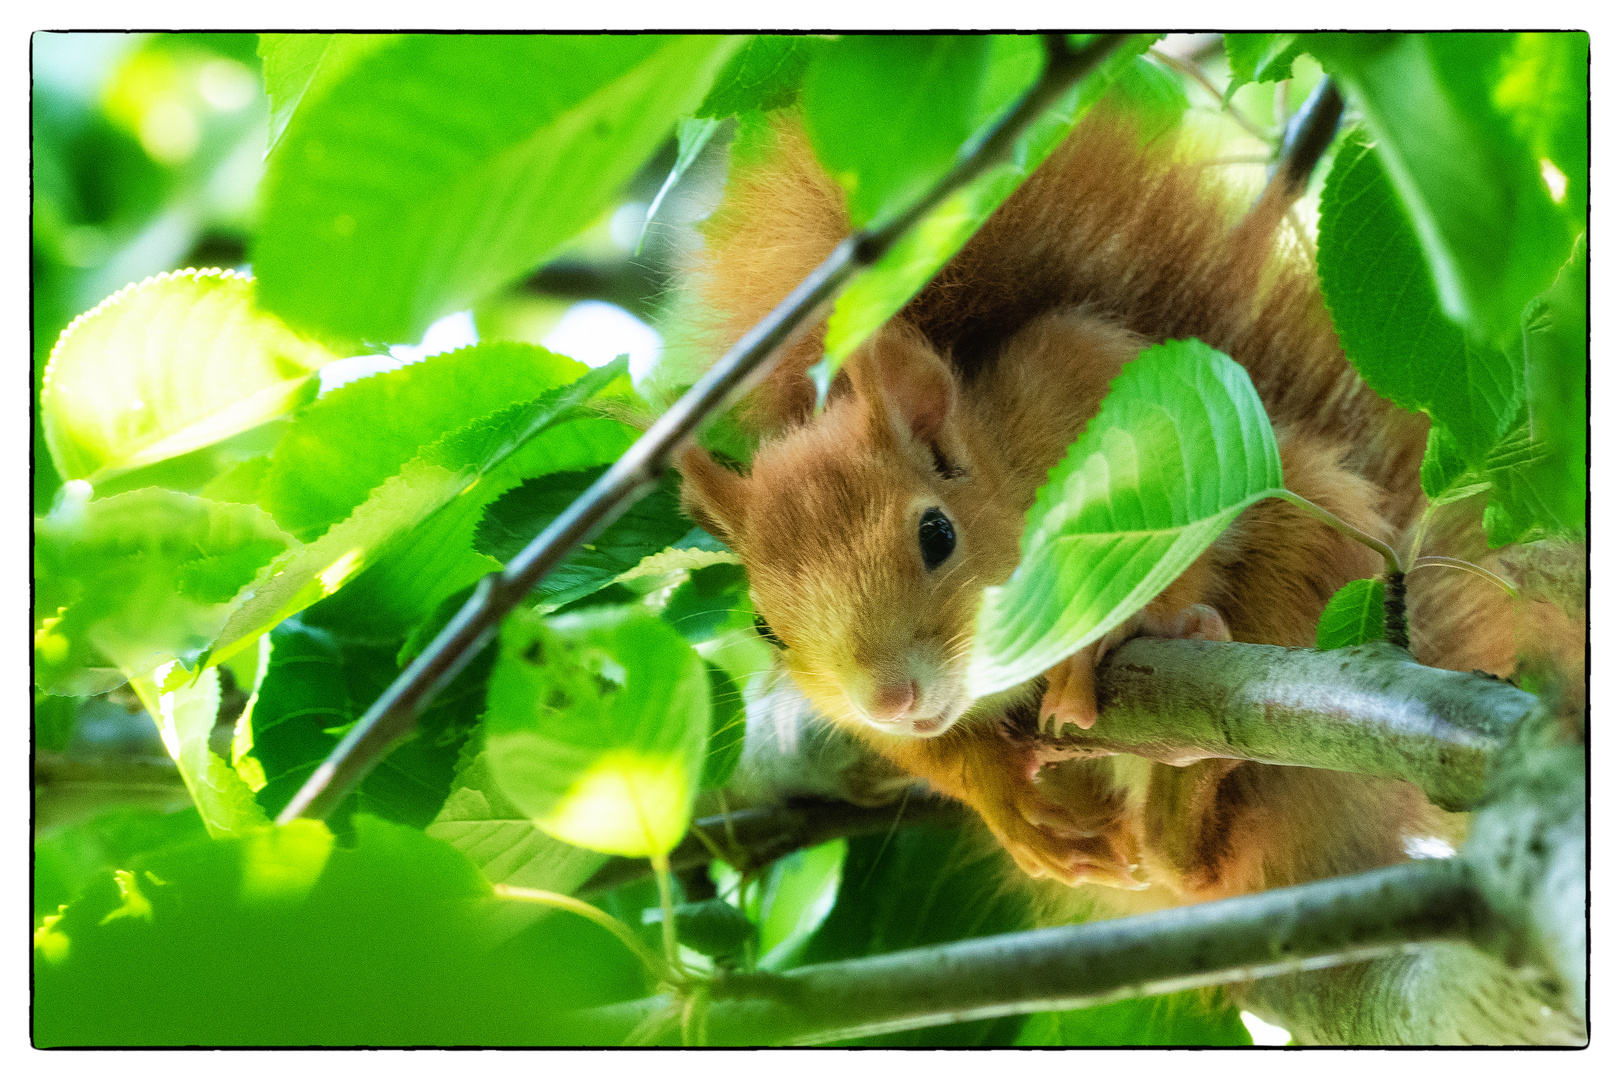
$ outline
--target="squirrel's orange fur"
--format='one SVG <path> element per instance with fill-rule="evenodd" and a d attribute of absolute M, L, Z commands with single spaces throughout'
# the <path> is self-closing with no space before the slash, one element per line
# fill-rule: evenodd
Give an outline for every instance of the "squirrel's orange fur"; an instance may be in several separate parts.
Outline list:
<path fill-rule="evenodd" d="M 809 330 L 751 396 L 749 416 L 764 440 L 747 477 L 725 470 L 694 448 L 682 460 L 688 510 L 740 551 L 763 614 L 788 643 L 787 666 L 813 703 L 911 774 L 972 805 L 1024 869 L 1072 882 L 1151 885 L 1145 892 L 1100 891 L 1100 908 L 1121 911 L 1228 895 L 1402 861 L 1408 838 L 1447 828 L 1414 787 L 1393 781 L 1220 759 L 1178 768 L 1123 758 L 1067 763 L 1043 776 L 999 734 L 999 720 L 1033 705 L 1038 685 L 979 702 L 937 739 L 888 734 L 862 721 L 862 704 L 917 670 L 949 672 L 965 653 L 978 589 L 1011 573 L 1026 509 L 1123 364 L 1144 344 L 1193 336 L 1233 356 L 1250 374 L 1277 432 L 1287 486 L 1366 531 L 1396 543 L 1408 535 L 1425 503 L 1417 479 L 1428 423 L 1377 398 L 1344 360 L 1303 245 L 1276 239 L 1287 200 L 1275 189 L 1248 212 L 1218 179 L 1166 139 L 1144 147 L 1126 122 L 1098 111 L 1018 190 L 938 276 L 849 362 L 821 416 L 804 369 L 820 359 L 825 324 Z M 841 195 L 789 122 L 759 167 L 734 178 L 689 277 L 718 353 L 774 306 L 850 232 Z M 1372 552 L 1274 499 L 1251 507 L 1148 611 L 1162 621 L 1194 603 L 1215 607 L 1237 641 L 1309 647 L 1322 606 L 1341 585 L 1382 569 Z M 1508 675 L 1514 668 L 1513 614 L 1487 581 L 1431 568 L 1411 580 L 1414 650 L 1428 664 Z M 915 564 L 917 507 L 942 506 L 963 537 L 943 585 Z M 952 686 L 918 689 L 943 716 L 958 706 Z"/>

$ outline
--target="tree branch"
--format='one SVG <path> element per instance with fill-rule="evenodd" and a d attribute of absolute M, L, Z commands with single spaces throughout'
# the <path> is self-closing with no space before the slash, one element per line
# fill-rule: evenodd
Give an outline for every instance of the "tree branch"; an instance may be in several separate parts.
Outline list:
<path fill-rule="evenodd" d="M 1245 897 L 1115 920 L 1000 935 L 852 960 L 808 966 L 780 974 L 760 972 L 724 976 L 713 983 L 707 1026 L 711 1041 L 718 1045 L 811 1044 L 985 1018 L 1098 1005 L 1111 1001 L 1378 957 L 1410 948 L 1414 942 L 1469 941 L 1485 936 L 1489 917 L 1466 865 L 1458 860 L 1432 860 Z M 578 1034 L 585 1043 L 617 1043 L 670 1001 L 655 997 L 580 1013 Z"/>
<path fill-rule="evenodd" d="M 1217 756 L 1335 770 L 1411 781 L 1442 809 L 1461 810 L 1476 806 L 1484 792 L 1487 773 L 1519 724 L 1539 706 L 1536 697 L 1491 677 L 1429 668 L 1384 642 L 1325 652 L 1248 644 L 1142 639 L 1123 644 L 1098 671 L 1099 720 L 1087 731 L 1070 730 L 1040 745 L 1049 760 L 1122 752 L 1175 765 Z"/>
<path fill-rule="evenodd" d="M 1479 803 L 1491 770 L 1523 720 L 1539 706 L 1535 697 L 1499 679 L 1426 667 L 1384 642 L 1328 652 L 1257 645 L 1142 638 L 1121 645 L 1098 670 L 1099 719 L 1093 727 L 1043 738 L 1033 723 L 1012 725 L 1011 739 L 1033 744 L 1046 762 L 1122 753 L 1176 765 L 1214 756 L 1329 769 L 1410 781 L 1444 810 L 1465 810 Z M 859 836 L 924 822 L 948 824 L 962 820 L 962 809 L 947 800 L 912 796 L 902 806 L 858 807 L 846 803 L 807 801 L 737 810 L 696 821 L 693 833 L 669 857 L 676 872 L 707 864 L 720 850 L 739 870 L 758 868 L 789 853 L 839 837 Z M 646 859 L 615 858 L 583 887 L 582 892 L 603 891 L 650 875 Z"/>
<path fill-rule="evenodd" d="M 720 975 L 709 988 L 708 1038 L 719 1045 L 808 1044 L 983 1018 L 1078 1007 L 1219 983 L 1287 976 L 1272 1000 L 1311 996 L 1323 1021 L 1309 1035 L 1351 1042 L 1582 1042 L 1585 1037 L 1585 842 L 1584 753 L 1560 737 L 1557 723 L 1539 710 L 1504 745 L 1489 785 L 1490 798 L 1459 858 L 1420 861 L 1350 876 L 1129 918 L 995 936 L 774 973 Z M 575 1013 L 573 1036 L 588 1043 L 617 1043 L 675 1006 L 667 997 L 654 997 Z M 1342 981 L 1350 993 L 1325 1001 L 1331 989 L 1309 982 L 1315 969 L 1372 960 Z M 1413 1008 L 1414 1003 L 1433 1000 L 1448 1009 Z"/>
<path fill-rule="evenodd" d="M 395 744 L 412 734 L 417 716 L 495 634 L 502 619 L 578 546 L 590 540 L 655 486 L 677 447 L 756 373 L 763 374 L 775 352 L 860 270 L 877 262 L 910 227 L 954 192 L 1009 154 L 1021 132 L 1078 80 L 1098 67 L 1127 35 L 1103 33 L 1078 52 L 1069 52 L 1061 35 L 1047 36 L 1048 59 L 1041 76 L 1020 102 L 913 207 L 882 228 L 851 235 L 765 319 L 749 331 L 611 467 L 500 572 L 485 578 L 464 607 L 372 706 L 295 795 L 276 820 L 284 823 L 299 817 L 325 818 Z"/>
<path fill-rule="evenodd" d="M 789 803 L 748 808 L 696 820 L 688 836 L 669 856 L 670 868 L 676 873 L 708 865 L 719 850 L 738 871 L 756 870 L 788 854 L 835 839 L 870 835 L 922 824 L 957 825 L 964 820 L 965 810 L 960 804 L 933 797 L 911 795 L 902 803 L 873 807 L 817 800 L 798 800 Z M 583 894 L 605 891 L 652 875 L 651 864 L 645 859 L 617 857 L 604 864 L 578 891 Z"/>

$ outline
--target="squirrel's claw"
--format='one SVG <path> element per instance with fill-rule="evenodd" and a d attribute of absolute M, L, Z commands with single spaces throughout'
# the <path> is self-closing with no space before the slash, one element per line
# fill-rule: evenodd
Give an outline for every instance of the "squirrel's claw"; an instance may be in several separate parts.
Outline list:
<path fill-rule="evenodd" d="M 1094 725 L 1098 716 L 1095 670 L 1115 648 L 1134 637 L 1147 636 L 1170 639 L 1220 641 L 1232 641 L 1230 629 L 1220 612 L 1207 604 L 1193 604 L 1166 618 L 1145 609 L 1046 672 L 1048 686 L 1040 706 L 1039 733 L 1056 738 L 1067 723 L 1086 730 Z"/>

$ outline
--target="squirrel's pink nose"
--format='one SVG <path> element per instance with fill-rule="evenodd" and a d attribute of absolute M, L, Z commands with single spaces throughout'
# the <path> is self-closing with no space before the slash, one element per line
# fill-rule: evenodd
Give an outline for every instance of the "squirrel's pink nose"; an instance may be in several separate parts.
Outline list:
<path fill-rule="evenodd" d="M 870 703 L 868 711 L 872 718 L 880 722 L 892 722 L 902 719 L 918 700 L 920 689 L 915 678 L 903 683 L 894 683 L 882 685 L 877 688 Z"/>

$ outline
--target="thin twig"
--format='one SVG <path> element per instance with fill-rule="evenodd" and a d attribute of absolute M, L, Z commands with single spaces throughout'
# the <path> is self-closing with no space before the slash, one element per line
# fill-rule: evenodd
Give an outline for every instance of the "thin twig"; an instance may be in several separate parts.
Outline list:
<path fill-rule="evenodd" d="M 1477 564 L 1449 556 L 1425 555 L 1414 560 L 1408 572 L 1413 572 L 1424 567 L 1447 567 L 1467 571 L 1494 583 L 1505 591 L 1510 597 L 1518 598 L 1518 590 L 1507 580 Z"/>
<path fill-rule="evenodd" d="M 677 447 L 754 375 L 764 369 L 782 345 L 832 299 L 856 272 L 875 263 L 914 225 L 949 196 L 1010 153 L 1019 135 L 1075 82 L 1097 68 L 1127 36 L 1104 33 L 1077 52 L 1070 52 L 1061 35 L 1047 35 L 1048 59 L 1041 76 L 1025 97 L 912 208 L 881 228 L 847 237 L 777 308 L 752 329 L 630 447 L 622 457 L 498 573 L 487 576 L 451 622 L 379 698 L 288 803 L 277 821 L 326 817 L 392 747 L 412 733 L 418 715 L 495 634 L 503 618 L 579 545 L 586 543 L 654 488 Z"/>
<path fill-rule="evenodd" d="M 1186 77 L 1192 80 L 1208 92 L 1219 104 L 1221 109 L 1251 136 L 1269 145 L 1276 142 L 1276 137 L 1261 128 L 1235 108 L 1230 101 L 1209 79 L 1196 64 L 1165 52 L 1155 47 L 1148 50 L 1152 57 Z"/>

